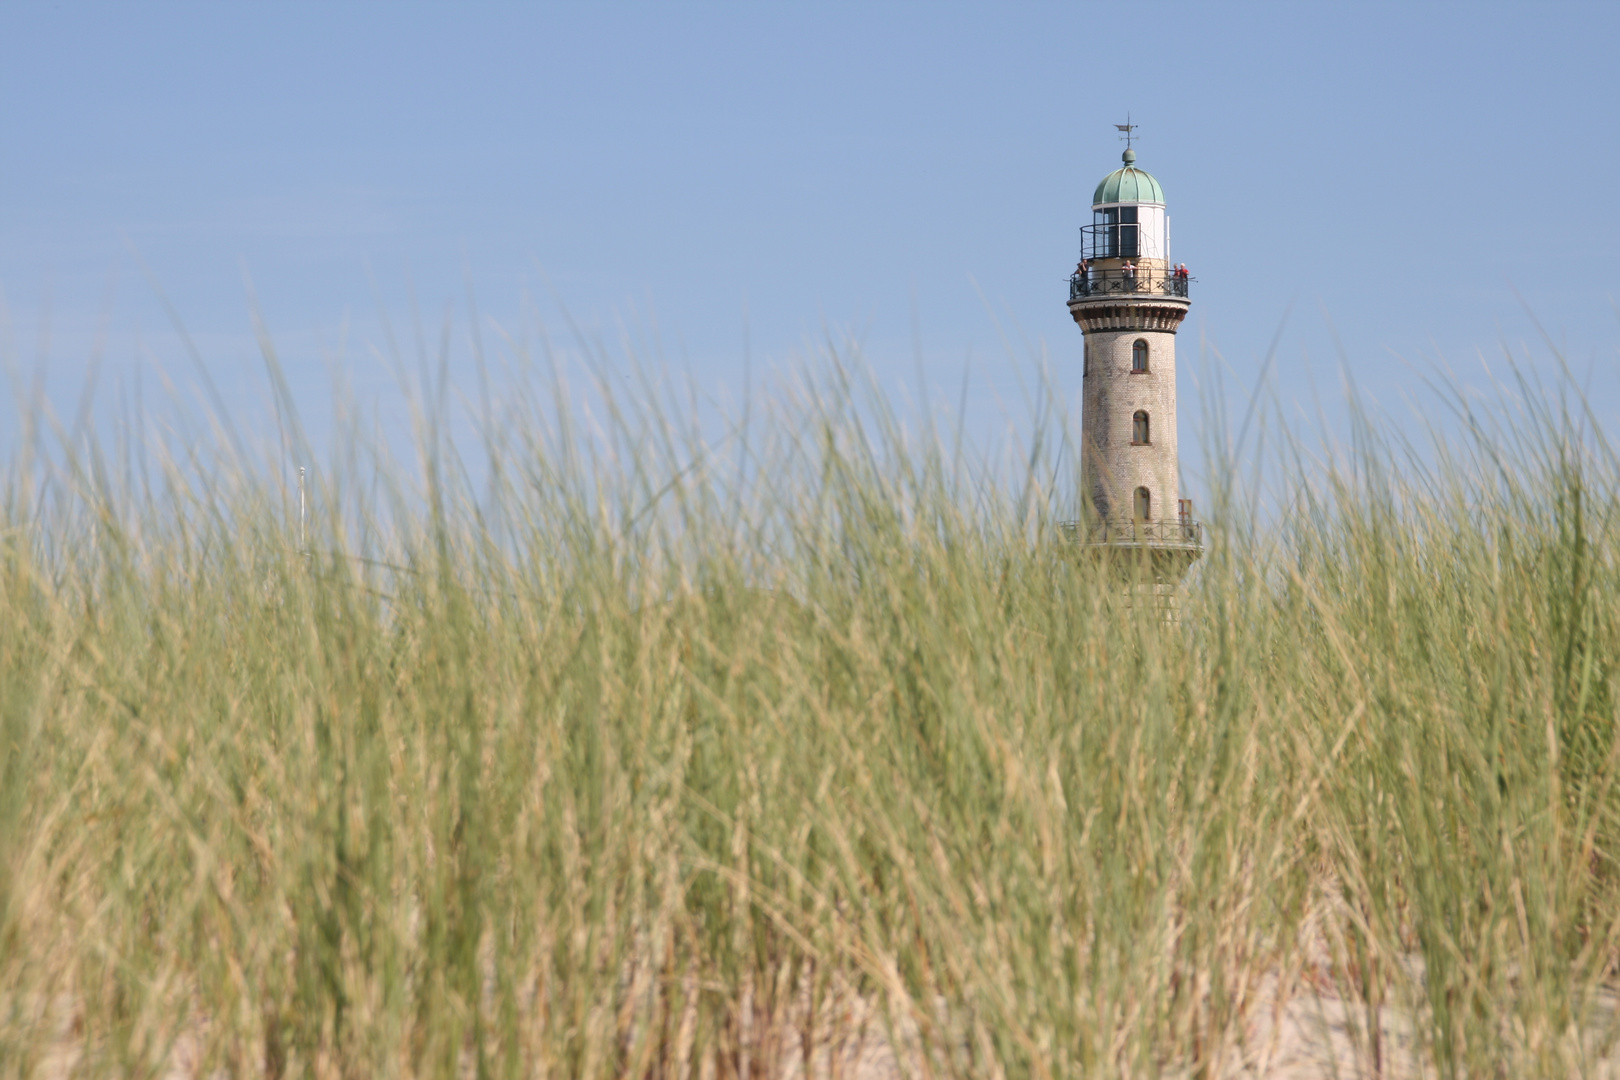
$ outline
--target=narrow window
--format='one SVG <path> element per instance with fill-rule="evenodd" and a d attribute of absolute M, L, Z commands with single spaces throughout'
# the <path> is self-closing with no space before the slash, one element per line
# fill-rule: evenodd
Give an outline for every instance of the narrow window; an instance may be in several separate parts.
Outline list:
<path fill-rule="evenodd" d="M 1138 207 L 1119 207 L 1118 252 L 1121 258 L 1135 258 L 1139 256 L 1138 229 Z"/>
<path fill-rule="evenodd" d="M 1088 376 L 1090 371 L 1091 347 L 1088 338 L 1083 345 L 1083 376 Z"/>
<path fill-rule="evenodd" d="M 1146 487 L 1139 487 L 1135 490 L 1134 507 L 1134 516 L 1138 521 L 1151 521 L 1151 497 L 1149 491 Z"/>
<path fill-rule="evenodd" d="M 1118 208 L 1107 208 L 1094 211 L 1094 220 L 1096 239 L 1093 258 L 1110 258 L 1119 256 L 1119 223 L 1120 217 Z"/>
<path fill-rule="evenodd" d="M 1147 411 L 1137 411 L 1133 418 L 1133 443 L 1139 445 L 1146 445 L 1150 443 L 1150 434 L 1149 417 Z"/>
<path fill-rule="evenodd" d="M 1144 340 L 1139 339 L 1132 345 L 1132 373 L 1145 373 L 1149 370 L 1148 363 L 1148 356 L 1149 350 L 1148 343 Z"/>

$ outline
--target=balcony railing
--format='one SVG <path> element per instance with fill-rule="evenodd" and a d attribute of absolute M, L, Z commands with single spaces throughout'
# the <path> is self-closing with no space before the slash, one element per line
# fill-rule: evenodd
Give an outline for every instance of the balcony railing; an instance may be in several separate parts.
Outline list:
<path fill-rule="evenodd" d="M 1156 258 L 1159 253 L 1144 251 L 1142 225 L 1134 220 L 1134 213 L 1128 208 L 1124 208 L 1133 219 L 1124 222 L 1112 221 L 1099 221 L 1091 225 L 1081 227 L 1081 256 L 1088 260 L 1124 258 L 1135 259 L 1148 255 Z"/>
<path fill-rule="evenodd" d="M 1058 525 L 1067 540 L 1073 542 L 1093 546 L 1139 547 L 1197 552 L 1203 549 L 1202 523 L 1194 520 L 1154 521 L 1101 519 L 1084 522 L 1068 522 Z"/>
<path fill-rule="evenodd" d="M 1086 298 L 1136 294 L 1187 297 L 1190 277 L 1180 276 L 1173 270 L 1150 268 L 1130 272 L 1118 269 L 1090 269 L 1082 273 L 1074 273 L 1070 279 L 1070 301 Z"/>

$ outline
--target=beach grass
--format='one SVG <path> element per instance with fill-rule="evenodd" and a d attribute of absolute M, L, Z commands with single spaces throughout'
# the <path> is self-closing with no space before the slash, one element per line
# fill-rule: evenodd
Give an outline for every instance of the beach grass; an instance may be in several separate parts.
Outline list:
<path fill-rule="evenodd" d="M 1081 486 L 1059 407 L 1024 432 L 1011 470 L 985 464 L 946 423 L 906 423 L 849 356 L 831 355 L 749 401 L 719 437 L 656 394 L 588 387 L 589 409 L 561 382 L 521 381 L 452 441 L 444 403 L 418 404 L 416 461 L 400 464 L 350 429 L 309 472 L 305 525 L 284 455 L 259 454 L 222 418 L 98 445 L 36 423 L 7 467 L 0 534 L 0 1076 L 657 1077 L 724 1080 L 779 1076 L 1120 1077 L 1265 1075 L 1295 1052 L 1287 1026 L 1319 1017 L 1338 1076 L 1594 1076 L 1611 1051 L 1620 931 L 1616 460 L 1568 381 L 1509 380 L 1492 398 L 1441 388 L 1451 411 L 1432 434 L 1352 406 L 1350 437 L 1328 449 L 1259 408 L 1255 426 L 1204 420 L 1206 550 L 1168 617 L 1137 564 L 1091 558 L 1057 529 Z M 285 445 L 305 446 L 282 392 Z"/>

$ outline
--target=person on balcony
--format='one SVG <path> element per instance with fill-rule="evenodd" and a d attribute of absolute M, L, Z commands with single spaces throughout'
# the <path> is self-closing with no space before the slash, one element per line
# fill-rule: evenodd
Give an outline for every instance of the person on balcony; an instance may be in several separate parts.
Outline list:
<path fill-rule="evenodd" d="M 1125 291 L 1134 291 L 1136 279 L 1136 267 L 1128 258 L 1123 264 L 1121 270 Z"/>

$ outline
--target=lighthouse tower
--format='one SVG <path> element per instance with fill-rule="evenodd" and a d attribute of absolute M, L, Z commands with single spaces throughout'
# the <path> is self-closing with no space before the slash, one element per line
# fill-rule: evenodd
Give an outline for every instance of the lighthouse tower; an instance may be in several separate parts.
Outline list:
<path fill-rule="evenodd" d="M 1189 279 L 1170 262 L 1170 229 L 1163 189 L 1154 177 L 1136 166 L 1136 154 L 1127 143 L 1122 166 L 1104 177 L 1093 192 L 1092 223 L 1082 227 L 1082 261 L 1070 281 L 1068 309 L 1084 335 L 1082 427 L 1083 471 L 1093 514 L 1077 525 L 1079 541 L 1092 546 L 1133 549 L 1146 554 L 1156 575 L 1163 580 L 1177 580 L 1202 550 L 1202 531 L 1180 490 L 1177 447 L 1176 333 L 1189 308 Z"/>

